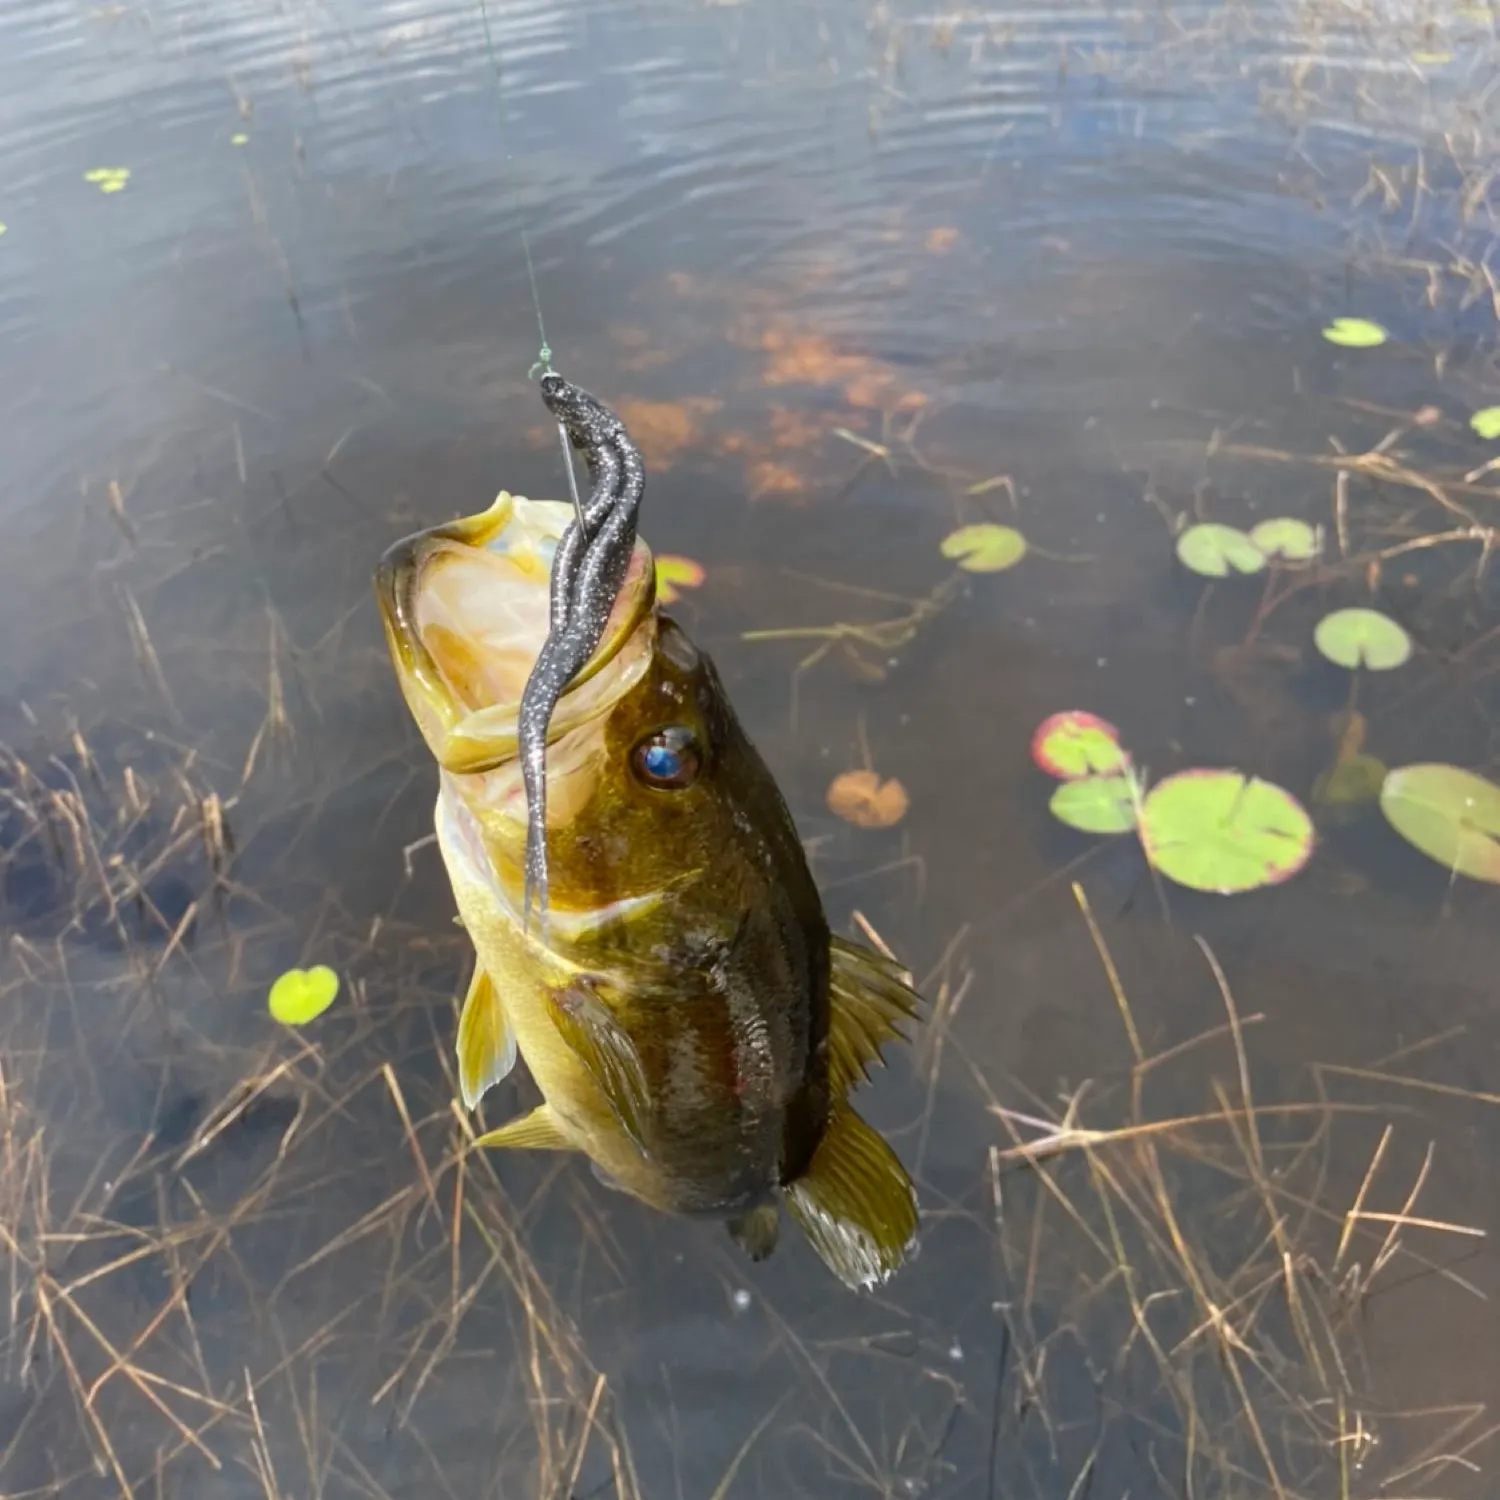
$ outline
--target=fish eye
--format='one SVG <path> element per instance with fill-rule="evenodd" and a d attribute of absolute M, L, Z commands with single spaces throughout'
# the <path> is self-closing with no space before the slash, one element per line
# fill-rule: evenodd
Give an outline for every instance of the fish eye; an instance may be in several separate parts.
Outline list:
<path fill-rule="evenodd" d="M 666 727 L 644 738 L 634 747 L 631 757 L 632 767 L 637 777 L 648 786 L 670 790 L 682 789 L 692 785 L 699 775 L 702 759 L 698 740 L 691 729 L 680 725 Z"/>

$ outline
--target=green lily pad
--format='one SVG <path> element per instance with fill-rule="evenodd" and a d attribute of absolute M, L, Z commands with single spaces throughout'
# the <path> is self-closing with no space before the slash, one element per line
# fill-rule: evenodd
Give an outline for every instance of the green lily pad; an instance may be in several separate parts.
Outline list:
<path fill-rule="evenodd" d="M 1449 871 L 1479 880 L 1500 884 L 1500 787 L 1472 772 L 1451 765 L 1434 763 L 1412 765 L 1395 769 L 1386 777 L 1380 796 L 1380 806 L 1391 826 L 1416 848 Z"/>
<path fill-rule="evenodd" d="M 658 554 L 654 560 L 656 589 L 658 601 L 665 605 L 676 602 L 681 596 L 681 589 L 697 589 L 703 582 L 706 575 L 703 566 L 691 558 L 670 554 Z"/>
<path fill-rule="evenodd" d="M 1109 834 L 1130 832 L 1136 825 L 1135 802 L 1131 778 L 1127 776 L 1090 776 L 1068 781 L 1056 788 L 1049 803 L 1050 810 L 1061 822 L 1087 833 Z"/>
<path fill-rule="evenodd" d="M 1167 778 L 1151 789 L 1142 805 L 1140 821 L 1141 843 L 1151 864 L 1170 879 L 1191 889 L 1222 894 L 1240 893 L 1291 879 L 1306 863 L 1316 842 L 1312 821 L 1303 807 L 1285 789 L 1235 771 L 1192 769 Z"/>
<path fill-rule="evenodd" d="M 1412 653 L 1411 637 L 1399 624 L 1380 612 L 1366 608 L 1349 608 L 1332 612 L 1319 622 L 1314 631 L 1315 644 L 1322 654 L 1337 665 L 1352 670 L 1362 666 L 1372 670 L 1389 670 L 1404 664 Z"/>
<path fill-rule="evenodd" d="M 1318 528 L 1300 519 L 1288 517 L 1266 519 L 1253 527 L 1248 534 L 1251 541 L 1268 558 L 1289 562 L 1305 562 L 1314 559 L 1320 550 L 1321 538 Z"/>
<path fill-rule="evenodd" d="M 1225 578 L 1233 572 L 1251 574 L 1261 571 L 1266 565 L 1266 556 L 1246 533 L 1235 528 L 1215 523 L 1202 523 L 1188 528 L 1178 538 L 1176 549 L 1180 561 L 1192 571 L 1206 577 Z"/>
<path fill-rule="evenodd" d="M 1486 440 L 1493 440 L 1500 437 L 1500 406 L 1491 406 L 1475 412 L 1470 419 L 1470 425 L 1477 435 Z"/>
<path fill-rule="evenodd" d="M 1351 317 L 1339 317 L 1322 330 L 1324 339 L 1335 345 L 1352 348 L 1371 348 L 1384 344 L 1390 335 L 1382 325 L 1369 320 Z"/>
<path fill-rule="evenodd" d="M 957 561 L 961 568 L 974 572 L 996 572 L 1008 569 L 1021 560 L 1027 549 L 1026 538 L 1014 528 L 992 523 L 978 523 L 961 527 L 949 534 L 941 543 L 941 555 Z"/>
<path fill-rule="evenodd" d="M 1075 710 L 1057 713 L 1044 720 L 1033 736 L 1031 751 L 1035 763 L 1047 773 L 1065 780 L 1115 773 L 1130 763 L 1128 755 L 1119 742 L 1119 732 L 1114 725 L 1088 712 Z"/>
<path fill-rule="evenodd" d="M 248 134 L 242 132 L 238 132 L 230 136 L 230 144 L 237 147 L 241 147 L 247 145 L 249 140 Z"/>
<path fill-rule="evenodd" d="M 331 967 L 320 965 L 306 970 L 295 968 L 284 972 L 271 987 L 268 1001 L 271 1014 L 277 1021 L 290 1026 L 306 1025 L 328 1009 L 338 995 L 340 983 L 337 973 Z"/>
<path fill-rule="evenodd" d="M 131 169 L 122 167 L 102 167 L 89 170 L 84 175 L 84 180 L 98 187 L 100 191 L 106 194 L 113 194 L 123 191 L 131 178 Z"/>

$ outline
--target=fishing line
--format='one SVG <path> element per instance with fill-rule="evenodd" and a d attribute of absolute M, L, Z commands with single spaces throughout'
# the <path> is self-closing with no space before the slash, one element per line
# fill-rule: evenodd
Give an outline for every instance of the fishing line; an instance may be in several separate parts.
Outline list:
<path fill-rule="evenodd" d="M 539 336 L 539 347 L 536 359 L 528 370 L 528 380 L 556 373 L 552 364 L 552 352 L 547 338 L 530 240 L 523 212 L 518 211 L 518 227 Z M 502 75 L 496 50 L 486 0 L 478 0 L 487 55 L 493 78 L 495 100 L 503 154 L 507 169 L 512 159 L 508 139 L 508 117 Z M 571 446 L 564 424 L 559 419 L 557 428 L 576 519 L 581 532 L 588 534 L 575 471 Z"/>

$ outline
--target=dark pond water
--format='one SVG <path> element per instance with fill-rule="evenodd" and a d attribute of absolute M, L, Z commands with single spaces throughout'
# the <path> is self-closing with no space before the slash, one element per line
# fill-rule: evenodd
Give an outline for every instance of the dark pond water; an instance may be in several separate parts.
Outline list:
<path fill-rule="evenodd" d="M 1496 400 L 1493 147 L 1499 51 L 1492 7 L 1411 1 L 995 6 L 491 0 L 497 87 L 477 6 L 375 0 L 9 1 L 0 16 L 0 640 L 0 735 L 30 770 L 6 761 L 0 1207 L 7 1312 L 0 1404 L 0 1490 L 9 1495 L 649 1497 L 1487 1495 L 1497 1416 L 1498 933 L 1490 887 L 1446 878 L 1369 810 L 1323 826 L 1314 861 L 1288 885 L 1227 900 L 1153 882 L 1132 840 L 1093 841 L 1053 825 L 1027 746 L 1044 715 L 1077 706 L 1113 719 L 1153 777 L 1196 764 L 1243 767 L 1306 796 L 1336 752 L 1349 681 L 1311 649 L 1312 625 L 1334 604 L 1376 603 L 1412 631 L 1413 662 L 1357 686 L 1371 754 L 1496 770 L 1496 595 L 1482 535 L 1496 508 L 1469 413 Z M 934 1019 L 862 1099 L 921 1180 L 922 1256 L 876 1297 L 846 1296 L 798 1242 L 752 1268 L 714 1227 L 664 1219 L 601 1187 L 580 1160 L 462 1164 L 447 1060 L 468 960 L 429 832 L 435 775 L 395 692 L 368 581 L 390 539 L 513 491 L 559 495 L 565 480 L 528 371 L 539 341 L 522 231 L 558 367 L 623 411 L 651 465 L 644 534 L 707 568 L 677 612 L 712 653 L 799 819 L 839 928 L 864 915 L 924 981 Z M 1183 517 L 1247 524 L 1280 513 L 1325 526 L 1323 571 L 1205 585 L 1173 560 Z M 1018 525 L 1032 551 L 895 637 L 826 636 L 755 642 L 745 631 L 897 620 L 953 575 L 938 545 L 957 523 Z M 345 996 L 301 1037 L 268 1020 L 264 987 L 291 963 L 336 966 Z M 866 759 L 911 797 L 898 827 L 858 829 L 827 810 L 828 781 Z M 1005 1153 L 1040 1130 L 1000 1110 L 1135 1136 L 1073 1140 L 1034 1171 Z M 1380 319 L 1393 337 L 1376 350 L 1335 349 L 1318 330 L 1343 314 Z M 1242 1022 L 1242 1066 L 1211 954 Z"/>

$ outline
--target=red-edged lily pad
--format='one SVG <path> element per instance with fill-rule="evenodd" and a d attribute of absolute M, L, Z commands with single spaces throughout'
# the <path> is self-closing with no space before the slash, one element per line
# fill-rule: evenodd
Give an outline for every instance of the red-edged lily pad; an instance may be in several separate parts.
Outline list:
<path fill-rule="evenodd" d="M 1303 807 L 1285 789 L 1231 770 L 1189 769 L 1162 780 L 1145 796 L 1140 815 L 1140 838 L 1152 865 L 1173 881 L 1193 889 L 1222 894 L 1238 893 L 1286 881 L 1304 867 L 1314 848 L 1315 836 L 1312 821 Z"/>
<path fill-rule="evenodd" d="M 1054 714 L 1042 722 L 1034 734 L 1031 749 L 1033 760 L 1044 772 L 1064 780 L 1117 773 L 1129 764 L 1129 756 L 1120 744 L 1117 727 L 1088 711 L 1072 710 Z"/>
<path fill-rule="evenodd" d="M 673 603 L 680 598 L 682 589 L 695 589 L 701 585 L 705 577 L 705 571 L 701 564 L 690 558 L 671 554 L 660 554 L 654 559 L 657 600 L 664 605 Z"/>

